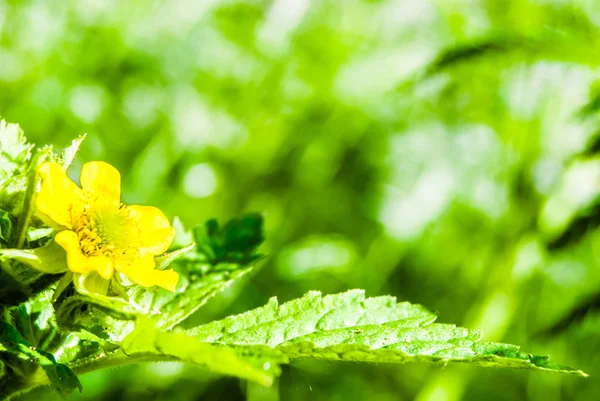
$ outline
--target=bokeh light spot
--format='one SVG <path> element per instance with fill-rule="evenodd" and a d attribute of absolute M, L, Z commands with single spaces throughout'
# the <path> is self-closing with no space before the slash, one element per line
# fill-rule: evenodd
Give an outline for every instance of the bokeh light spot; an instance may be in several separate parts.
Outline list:
<path fill-rule="evenodd" d="M 208 163 L 199 163 L 201 164 L 196 164 L 190 167 L 184 177 L 183 182 L 183 190 L 188 195 L 195 198 L 204 198 L 213 194 L 217 188 L 218 182 L 217 176 L 213 168 Z"/>

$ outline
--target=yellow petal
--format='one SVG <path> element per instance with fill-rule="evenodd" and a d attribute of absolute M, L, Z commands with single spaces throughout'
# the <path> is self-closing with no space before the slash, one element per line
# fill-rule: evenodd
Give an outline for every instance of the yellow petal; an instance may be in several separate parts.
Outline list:
<path fill-rule="evenodd" d="M 84 164 L 81 173 L 80 180 L 83 190 L 101 198 L 113 200 L 118 202 L 120 201 L 121 181 L 120 172 L 108 163 L 97 161 Z"/>
<path fill-rule="evenodd" d="M 155 265 L 153 255 L 151 254 L 147 254 L 131 263 L 116 263 L 116 269 L 127 276 L 132 281 L 139 285 L 146 287 L 157 286 L 161 287 L 173 292 L 175 291 L 179 277 L 178 273 L 172 270 L 165 270 L 163 271 L 154 269 Z"/>
<path fill-rule="evenodd" d="M 72 231 L 64 230 L 56 234 L 55 238 L 55 242 L 61 246 L 67 252 L 67 264 L 70 271 L 77 273 L 85 273 L 89 272 L 86 258 L 81 251 L 79 241 L 77 234 Z"/>
<path fill-rule="evenodd" d="M 88 258 L 88 265 L 91 270 L 95 271 L 103 278 L 107 280 L 111 278 L 113 274 L 113 267 L 110 259 L 104 256 L 92 256 Z"/>
<path fill-rule="evenodd" d="M 149 206 L 144 206 L 134 205 L 129 207 L 136 215 L 140 230 L 140 241 L 141 245 L 140 249 L 142 253 L 150 253 L 154 255 L 158 255 L 166 252 L 173 240 L 175 235 L 175 230 L 171 225 L 169 221 L 162 211 L 155 207 Z"/>
<path fill-rule="evenodd" d="M 111 278 L 113 273 L 113 267 L 111 262 L 106 256 L 86 256 L 81 252 L 79 240 L 77 234 L 72 231 L 64 230 L 56 234 L 55 238 L 55 242 L 61 246 L 67 253 L 67 263 L 69 270 L 75 273 L 86 274 L 95 271 L 103 278 L 107 280 Z"/>
<path fill-rule="evenodd" d="M 41 165 L 38 171 L 41 178 L 41 184 L 35 199 L 36 205 L 36 214 L 46 223 L 56 229 L 65 228 L 72 229 L 72 213 L 73 209 L 78 208 L 82 205 L 83 194 L 80 188 L 72 181 L 67 177 L 65 169 L 59 164 L 52 162 L 46 162 Z"/>

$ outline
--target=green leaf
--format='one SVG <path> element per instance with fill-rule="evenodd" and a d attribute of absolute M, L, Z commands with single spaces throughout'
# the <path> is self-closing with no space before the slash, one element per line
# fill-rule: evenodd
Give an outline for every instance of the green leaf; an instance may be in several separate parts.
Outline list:
<path fill-rule="evenodd" d="M 0 120 L 0 207 L 14 215 L 18 215 L 23 202 L 23 195 L 27 188 L 29 164 L 32 156 L 33 144 L 28 144 L 22 130 L 17 124 L 7 124 L 4 120 Z"/>
<path fill-rule="evenodd" d="M 0 351 L 6 351 L 17 357 L 18 359 L 27 361 L 35 365 L 39 364 L 45 372 L 52 386 L 60 393 L 65 395 L 69 394 L 76 388 L 81 391 L 82 387 L 77 377 L 67 365 L 57 363 L 53 355 L 49 353 L 34 347 L 26 340 L 21 335 L 16 328 L 4 321 L 0 321 Z M 16 377 L 11 380 L 3 380 L 3 385 L 17 380 Z M 18 363 L 16 369 L 18 370 L 23 368 L 22 364 Z M 4 358 L 5 363 L 10 364 L 10 359 Z"/>
<path fill-rule="evenodd" d="M 162 255 L 160 255 L 155 257 L 154 259 L 157 270 L 163 270 L 167 268 L 173 262 L 191 251 L 195 248 L 195 244 L 192 243 L 182 248 Z"/>
<path fill-rule="evenodd" d="M 521 37 L 497 36 L 495 37 L 483 38 L 473 43 L 463 44 L 443 50 L 429 68 L 430 71 L 437 71 L 454 65 L 458 63 L 472 61 L 473 59 L 491 54 L 530 48 L 533 46 L 533 40 Z"/>
<path fill-rule="evenodd" d="M 0 213 L 0 242 L 2 249 L 8 246 L 9 241 L 13 223 L 10 218 L 10 216 L 8 212 L 2 210 Z"/>
<path fill-rule="evenodd" d="M 60 154 L 58 162 L 65 168 L 69 167 L 73 161 L 78 151 L 81 144 L 86 138 L 86 133 L 77 138 L 72 141 L 71 145 L 65 148 Z"/>
<path fill-rule="evenodd" d="M 195 241 L 194 240 L 191 230 L 187 230 L 183 224 L 183 223 L 179 217 L 175 216 L 173 219 L 172 225 L 175 229 L 175 237 L 171 246 L 179 248 L 179 247 L 183 247 Z"/>
<path fill-rule="evenodd" d="M 258 259 L 262 256 L 256 253 L 256 250 L 264 240 L 263 219 L 261 215 L 256 213 L 253 213 L 234 218 L 221 227 L 215 218 L 207 221 L 203 227 L 201 226 L 194 228 L 193 235 L 198 248 L 198 252 L 206 257 L 207 261 L 214 265 L 222 263 L 231 264 L 248 264 Z"/>
<path fill-rule="evenodd" d="M 280 353 L 283 358 L 289 361 L 301 358 L 379 362 L 404 362 L 413 361 L 446 364 L 450 362 L 461 362 L 487 366 L 548 370 L 587 376 L 582 371 L 550 362 L 548 358 L 521 353 L 518 346 L 481 341 L 479 332 L 446 324 L 433 323 L 437 316 L 420 305 L 414 305 L 407 302 L 397 303 L 395 298 L 389 296 L 366 298 L 363 290 L 354 290 L 343 293 L 323 296 L 318 292 L 310 292 L 301 298 L 279 305 L 276 298 L 272 298 L 266 306 L 192 329 L 187 332 L 203 341 L 234 346 L 243 356 L 252 351 L 257 358 L 265 347 Z M 273 359 L 273 352 L 264 356 Z"/>
<path fill-rule="evenodd" d="M 34 146 L 33 144 L 28 144 L 23 132 L 21 128 L 16 124 L 7 124 L 4 120 L 0 120 L 0 186 L 3 186 L 9 178 L 20 174 L 26 171 L 28 163 L 31 157 L 31 153 Z"/>
<path fill-rule="evenodd" d="M 47 240 L 51 238 L 54 231 L 52 228 L 47 227 L 37 228 L 29 227 L 27 234 L 27 239 L 29 246 L 34 245 L 39 242 L 47 243 Z M 36 246 L 31 246 L 34 247 Z"/>
<path fill-rule="evenodd" d="M 60 394 L 67 395 L 71 393 L 77 388 L 80 392 L 84 389 L 83 388 L 78 378 L 66 364 L 54 363 L 49 365 L 42 365 L 42 366 L 48 377 L 52 385 Z"/>
<path fill-rule="evenodd" d="M 128 321 L 134 320 L 141 311 L 131 304 L 118 297 L 113 297 L 105 296 L 89 293 L 87 294 L 75 293 L 71 287 L 70 291 L 64 291 L 54 304 L 56 320 L 59 327 L 71 330 L 81 327 L 87 327 L 99 324 L 110 326 L 112 333 L 118 338 L 117 328 L 119 328 Z"/>

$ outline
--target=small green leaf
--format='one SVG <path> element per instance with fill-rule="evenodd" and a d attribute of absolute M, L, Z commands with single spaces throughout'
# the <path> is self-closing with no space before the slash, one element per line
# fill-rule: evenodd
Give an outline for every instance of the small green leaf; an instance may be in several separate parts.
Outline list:
<path fill-rule="evenodd" d="M 211 264 L 216 265 L 220 263 L 241 264 L 248 264 L 258 259 L 262 256 L 256 253 L 256 250 L 264 240 L 263 223 L 263 218 L 260 214 L 252 213 L 231 219 L 222 228 L 215 219 L 207 221 L 203 227 L 200 226 L 193 229 L 193 234 L 198 248 L 198 252 L 204 255 Z"/>
<path fill-rule="evenodd" d="M 13 215 L 18 215 L 23 202 L 23 197 L 27 188 L 28 176 L 28 170 L 34 145 L 27 142 L 23 132 L 17 124 L 7 124 L 4 120 L 0 120 L 0 208 L 10 212 Z"/>
<path fill-rule="evenodd" d="M 42 366 L 48 377 L 54 389 L 63 395 L 70 395 L 76 388 L 81 392 L 83 388 L 78 378 L 74 373 L 66 364 L 54 363 L 49 365 L 42 365 Z"/>
<path fill-rule="evenodd" d="M 0 240 L 3 248 L 8 246 L 9 237 L 11 232 L 12 226 L 12 222 L 9 213 L 5 211 L 0 211 Z"/>
<path fill-rule="evenodd" d="M 19 352 L 22 350 L 21 346 L 25 346 L 25 348 L 29 348 L 32 345 L 25 340 L 24 340 L 16 328 L 9 324 L 5 322 L 0 321 L 0 345 L 6 349 Z"/>
<path fill-rule="evenodd" d="M 59 162 L 65 169 L 69 167 L 73 161 L 78 151 L 81 144 L 85 139 L 87 134 L 83 134 L 77 138 L 72 141 L 71 145 L 65 148 L 61 153 L 59 157 Z"/>
<path fill-rule="evenodd" d="M 9 178 L 25 172 L 29 162 L 34 145 L 28 143 L 21 128 L 16 124 L 7 124 L 4 120 L 0 120 L 0 186 L 3 186 Z M 24 190 L 24 185 L 22 189 Z"/>
<path fill-rule="evenodd" d="M 182 248 L 172 252 L 166 253 L 162 255 L 157 256 L 154 258 L 157 271 L 158 270 L 163 270 L 176 260 L 193 250 L 196 244 L 192 243 Z"/>
<path fill-rule="evenodd" d="M 43 239 L 47 239 L 51 237 L 54 232 L 52 228 L 47 227 L 37 228 L 29 227 L 27 234 L 27 240 L 30 246 L 31 245 Z"/>

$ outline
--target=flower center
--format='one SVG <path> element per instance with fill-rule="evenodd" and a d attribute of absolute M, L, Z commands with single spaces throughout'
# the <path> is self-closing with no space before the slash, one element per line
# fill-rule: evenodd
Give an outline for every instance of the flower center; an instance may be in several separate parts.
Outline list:
<path fill-rule="evenodd" d="M 82 253 L 87 256 L 95 256 L 99 255 L 110 256 L 122 255 L 136 249 L 139 245 L 139 224 L 133 212 L 121 203 L 92 199 L 87 199 L 82 212 L 75 221 L 74 228 L 78 236 Z"/>

